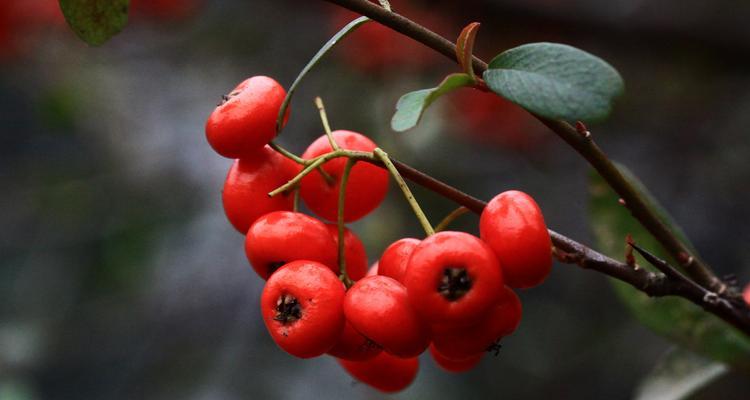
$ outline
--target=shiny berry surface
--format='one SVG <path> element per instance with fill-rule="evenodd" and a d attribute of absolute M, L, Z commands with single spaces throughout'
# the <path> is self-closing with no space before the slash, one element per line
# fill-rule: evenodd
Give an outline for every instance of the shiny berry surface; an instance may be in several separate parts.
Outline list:
<path fill-rule="evenodd" d="M 400 391 L 408 387 L 415 380 L 419 367 L 419 363 L 418 358 L 414 357 L 410 358 L 400 358 L 383 352 L 370 360 L 360 362 L 338 359 L 339 364 L 352 376 L 359 381 L 364 383 L 380 391 L 387 393 L 392 393 Z"/>
<path fill-rule="evenodd" d="M 326 266 L 338 276 L 337 255 L 336 245 L 325 224 L 316 219 L 301 213 L 286 211 L 277 211 L 262 216 L 254 223 L 248 231 L 245 242 L 245 251 L 251 265 L 261 278 L 266 279 L 276 270 L 288 262 L 299 260 L 308 260 L 317 262 Z"/>
<path fill-rule="evenodd" d="M 514 332 L 520 323 L 522 311 L 520 299 L 510 288 L 506 287 L 502 290 L 498 304 L 488 311 L 484 318 L 470 326 L 437 325 L 433 326 L 433 344 L 438 352 L 449 358 L 457 360 L 468 358 L 487 351 L 491 351 L 496 348 L 496 344 L 502 337 L 507 336 Z"/>
<path fill-rule="evenodd" d="M 270 147 L 266 146 L 251 158 L 235 160 L 230 169 L 225 180 L 222 193 L 222 202 L 225 213 L 231 224 L 242 234 L 246 234 L 249 228 L 257 218 L 272 211 L 287 210 L 291 211 L 293 206 L 293 196 L 284 193 L 269 198 L 268 193 L 292 179 L 300 169 L 297 164 L 275 152 Z"/>
<path fill-rule="evenodd" d="M 344 310 L 347 319 L 355 329 L 390 353 L 400 357 L 413 357 L 419 355 L 428 347 L 430 339 L 428 326 L 419 317 L 410 304 L 405 286 L 391 278 L 377 275 L 363 278 L 350 288 L 346 295 Z"/>
<path fill-rule="evenodd" d="M 388 171 L 365 162 L 359 162 L 352 168 L 346 190 L 344 215 L 345 222 L 355 221 L 363 217 L 378 207 L 385 197 L 388 189 Z M 333 178 L 333 182 L 329 184 L 319 171 L 314 171 L 303 178 L 301 184 L 301 196 L 309 208 L 317 215 L 330 221 L 336 221 L 337 217 L 339 192 L 341 180 L 347 160 L 343 158 L 336 158 L 323 164 L 322 169 Z M 365 136 L 358 133 L 344 130 L 339 130 L 332 133 L 336 142 L 341 149 L 364 151 L 373 151 L 377 146 L 374 142 Z M 302 158 L 309 159 L 333 151 L 327 138 L 324 134 L 312 143 L 303 154 Z"/>
<path fill-rule="evenodd" d="M 414 249 L 421 241 L 413 238 L 404 238 L 398 240 L 387 247 L 384 251 L 379 261 L 379 275 L 388 276 L 402 283 L 410 256 Z"/>
<path fill-rule="evenodd" d="M 330 350 L 340 338 L 345 322 L 342 307 L 346 289 L 334 273 L 327 266 L 311 261 L 294 261 L 282 267 L 270 277 L 263 290 L 261 298 L 261 311 L 264 322 L 270 334 L 279 347 L 290 354 L 302 358 L 308 358 L 318 356 Z"/>
<path fill-rule="evenodd" d="M 541 210 L 535 201 L 528 195 L 519 191 L 508 191 L 498 195 L 489 202 L 482 213 L 480 219 L 480 236 L 493 250 L 503 268 L 506 284 L 515 288 L 529 288 L 538 285 L 544 281 L 551 271 L 552 261 L 550 237 Z"/>
<path fill-rule="evenodd" d="M 437 365 L 445 371 L 457 373 L 460 372 L 464 372 L 472 369 L 479 364 L 484 354 L 483 352 L 463 359 L 457 360 L 452 359 L 445 356 L 438 351 L 432 343 L 429 349 L 431 356 Z"/>
<path fill-rule="evenodd" d="M 379 346 L 368 339 L 360 333 L 347 321 L 339 339 L 334 347 L 328 351 L 328 354 L 337 358 L 353 361 L 362 361 L 371 359 L 378 355 L 382 350 Z"/>
<path fill-rule="evenodd" d="M 487 310 L 495 304 L 503 285 L 503 275 L 497 260 L 491 249 L 480 239 L 467 233 L 446 231 L 435 234 L 425 239 L 415 247 L 409 259 L 404 281 L 411 302 L 421 316 L 432 323 L 455 323 L 464 324 L 474 322 L 486 314 Z"/>
<path fill-rule="evenodd" d="M 286 95 L 285 89 L 272 78 L 264 76 L 254 76 L 242 82 L 227 95 L 223 96 L 222 101 L 210 115 L 206 123 L 205 130 L 207 139 L 212 148 L 222 156 L 230 158 L 241 158 L 250 157 L 261 149 L 276 136 L 276 120 L 282 103 Z"/>

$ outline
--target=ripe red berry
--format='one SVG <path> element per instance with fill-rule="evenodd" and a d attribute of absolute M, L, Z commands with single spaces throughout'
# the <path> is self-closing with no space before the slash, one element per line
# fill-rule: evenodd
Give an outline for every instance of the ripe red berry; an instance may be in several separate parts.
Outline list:
<path fill-rule="evenodd" d="M 285 89 L 273 79 L 265 76 L 256 76 L 248 79 L 239 84 L 230 94 L 224 97 L 222 103 L 217 106 L 207 120 L 205 129 L 208 142 L 216 152 L 223 156 L 230 158 L 240 158 L 251 157 L 273 139 L 276 135 L 276 120 L 282 103 L 286 95 Z"/>
<path fill-rule="evenodd" d="M 528 288 L 540 284 L 550 273 L 552 262 L 550 237 L 540 209 L 534 200 L 528 195 L 519 191 L 508 191 L 498 195 L 489 202 L 480 217 L 480 236 L 493 250 L 503 268 L 506 284 L 515 288 Z"/>
<path fill-rule="evenodd" d="M 345 197 L 344 221 L 349 222 L 360 219 L 375 209 L 384 200 L 388 187 L 388 174 L 385 170 L 364 162 L 359 162 L 351 169 Z M 328 183 L 318 170 L 314 171 L 303 178 L 301 184 L 301 196 L 309 208 L 315 213 L 323 218 L 332 221 L 337 221 L 338 199 L 341 180 L 347 159 L 343 158 L 336 158 L 322 165 L 322 169 L 334 179 L 334 183 Z M 333 137 L 340 148 L 349 150 L 368 151 L 374 150 L 377 146 L 373 141 L 361 134 L 343 130 L 333 131 Z M 308 159 L 331 152 L 332 149 L 325 134 L 313 142 L 304 153 L 302 157 Z"/>
<path fill-rule="evenodd" d="M 261 216 L 249 229 L 246 237 L 245 246 L 246 254 L 252 266 L 259 276 L 266 279 L 281 266 L 289 262 L 297 260 L 308 260 L 317 262 L 326 266 L 337 275 L 338 273 L 336 245 L 325 224 L 304 214 L 287 211 L 278 211 Z"/>
<path fill-rule="evenodd" d="M 378 355 L 382 350 L 379 346 L 361 334 L 347 321 L 339 339 L 334 347 L 327 353 L 337 358 L 353 361 L 363 361 L 371 359 Z"/>
<path fill-rule="evenodd" d="M 368 261 L 365 248 L 362 242 L 356 234 L 347 228 L 345 228 L 344 239 L 344 249 L 346 270 L 348 275 L 352 280 L 356 281 L 362 278 L 367 274 L 368 266 Z M 338 226 L 334 224 L 327 224 L 327 228 L 331 234 L 335 244 L 338 246 Z"/>
<path fill-rule="evenodd" d="M 299 165 L 274 151 L 267 146 L 251 158 L 235 160 L 226 177 L 222 194 L 222 198 L 225 214 L 234 227 L 243 234 L 247 233 L 248 229 L 257 218 L 272 211 L 291 210 L 293 206 L 293 199 L 291 195 L 283 193 L 269 198 L 268 193 L 292 179 L 300 169 Z"/>
<path fill-rule="evenodd" d="M 342 309 L 345 292 L 344 286 L 327 266 L 312 261 L 300 260 L 285 265 L 270 277 L 263 290 L 261 298 L 261 312 L 267 329 L 278 346 L 290 354 L 302 358 L 309 358 L 323 354 L 334 346 L 341 335 L 345 321 Z"/>
<path fill-rule="evenodd" d="M 379 270 L 378 274 L 390 277 L 402 283 L 407 266 L 408 261 L 414 249 L 421 241 L 413 238 L 403 238 L 393 243 L 386 248 L 379 261 Z"/>
<path fill-rule="evenodd" d="M 434 361 L 443 369 L 449 372 L 464 372 L 474 368 L 481 360 L 484 354 L 485 353 L 480 353 L 461 360 L 455 360 L 447 357 L 442 354 L 435 348 L 434 344 L 431 344 L 429 350 Z"/>
<path fill-rule="evenodd" d="M 406 289 L 402 284 L 388 277 L 376 275 L 363 278 L 348 290 L 345 300 L 344 311 L 347 320 L 352 324 L 355 329 L 390 353 L 399 357 L 413 357 L 419 355 L 428 347 L 430 339 L 428 328 L 415 312 L 409 301 Z"/>
<path fill-rule="evenodd" d="M 435 234 L 423 240 L 412 252 L 404 278 L 410 301 L 421 316 L 432 323 L 469 324 L 483 317 L 496 302 L 503 286 L 503 275 L 497 260 L 491 249 L 480 239 L 467 233 L 446 231 Z"/>
<path fill-rule="evenodd" d="M 743 293 L 743 298 L 745 302 L 749 305 L 750 305 L 750 284 L 749 284 L 744 288 Z"/>
<path fill-rule="evenodd" d="M 438 352 L 447 357 L 456 360 L 465 359 L 495 348 L 498 340 L 514 332 L 520 322 L 522 310 L 520 299 L 510 288 L 504 287 L 501 291 L 501 297 L 497 305 L 487 312 L 486 316 L 471 326 L 433 325 L 433 344 Z"/>
<path fill-rule="evenodd" d="M 339 364 L 351 375 L 356 379 L 374 388 L 383 392 L 390 393 L 401 391 L 410 385 L 416 377 L 419 367 L 419 363 L 418 358 L 401 358 L 382 352 L 373 359 L 361 362 L 338 359 Z"/>

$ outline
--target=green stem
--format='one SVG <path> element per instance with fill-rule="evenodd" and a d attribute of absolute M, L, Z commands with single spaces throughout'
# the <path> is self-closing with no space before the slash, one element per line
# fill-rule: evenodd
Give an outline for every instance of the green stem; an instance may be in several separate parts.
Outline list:
<path fill-rule="evenodd" d="M 333 151 L 337 151 L 341 150 L 335 140 L 333 136 L 322 99 L 319 97 L 315 97 L 315 103 L 320 115 L 320 118 L 330 145 Z"/>
<path fill-rule="evenodd" d="M 357 160 L 349 157 L 344 169 L 339 190 L 337 219 L 338 235 L 338 262 L 340 277 L 341 281 L 345 284 L 347 288 L 351 287 L 353 282 L 347 273 L 346 267 L 345 248 L 345 225 L 344 220 L 345 200 L 346 190 L 350 174 L 353 166 L 356 164 Z"/>
<path fill-rule="evenodd" d="M 415 215 L 424 229 L 426 236 L 432 235 L 435 233 L 429 221 L 416 200 L 405 181 L 401 176 L 397 169 L 388 156 L 381 148 L 375 148 L 374 153 L 383 163 L 395 180 L 403 193 L 407 201 L 412 208 Z"/>
<path fill-rule="evenodd" d="M 310 163 L 292 179 L 285 184 L 268 193 L 271 198 L 283 192 L 293 189 L 303 178 L 326 162 L 334 158 L 345 157 L 352 159 L 372 162 L 378 160 L 372 153 L 352 150 L 338 150 L 322 155 L 310 160 L 306 160 Z"/>
<path fill-rule="evenodd" d="M 440 232 L 444 230 L 455 220 L 459 217 L 471 211 L 465 206 L 461 206 L 454 210 L 443 219 L 435 228 L 435 232 Z"/>
<path fill-rule="evenodd" d="M 277 152 L 282 155 L 301 165 L 307 165 L 311 162 L 300 157 L 285 149 L 275 142 L 271 141 L 269 144 L 270 147 Z"/>
<path fill-rule="evenodd" d="M 298 186 L 294 188 L 293 197 L 293 211 L 298 213 L 299 209 L 300 191 L 300 187 Z"/>

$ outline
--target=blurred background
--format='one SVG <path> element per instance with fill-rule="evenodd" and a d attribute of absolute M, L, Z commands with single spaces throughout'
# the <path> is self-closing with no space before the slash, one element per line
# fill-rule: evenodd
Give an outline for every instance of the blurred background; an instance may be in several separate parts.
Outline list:
<path fill-rule="evenodd" d="M 88 47 L 67 28 L 54 0 L 0 1 L 0 399 L 376 399 L 384 396 L 353 380 L 329 357 L 298 361 L 277 348 L 263 327 L 258 305 L 263 283 L 246 263 L 242 239 L 222 214 L 220 191 L 231 161 L 214 154 L 204 138 L 203 125 L 222 95 L 250 75 L 270 75 L 287 87 L 318 48 L 353 16 L 321 1 L 132 0 L 130 22 L 123 32 L 100 48 Z M 681 0 L 478 0 L 448 1 L 390 0 L 396 10 L 453 40 L 469 21 L 482 21 L 475 52 L 486 60 L 505 49 L 531 41 L 563 42 L 597 54 L 618 68 L 628 87 L 608 122 L 591 127 L 597 141 L 615 159 L 630 167 L 671 211 L 706 260 L 722 274 L 735 273 L 740 283 L 750 281 L 750 189 L 750 28 L 750 2 Z M 295 97 L 291 119 L 279 142 L 298 153 L 323 132 L 311 99 L 318 94 L 325 99 L 332 125 L 365 133 L 396 157 L 485 200 L 508 188 L 527 191 L 540 203 L 550 227 L 588 244 L 594 242 L 587 223 L 587 165 L 567 145 L 513 105 L 464 89 L 435 103 L 416 130 L 399 135 L 388 128 L 397 98 L 409 91 L 433 86 L 456 65 L 373 23 L 362 28 L 311 73 Z M 617 300 L 605 276 L 558 263 L 543 286 L 521 293 L 525 313 L 519 330 L 505 341 L 498 357 L 488 356 L 472 372 L 449 376 L 425 356 L 416 382 L 396 399 L 483 398 L 631 398 L 638 383 L 671 344 L 637 324 Z M 405 236 L 420 236 L 420 228 L 394 187 L 387 200 L 374 214 L 351 227 L 365 241 L 371 263 L 390 242 Z M 695 398 L 750 399 L 750 381 L 731 373 L 698 393 Z M 435 223 L 455 206 L 417 187 L 415 193 Z M 465 215 L 454 227 L 476 233 L 477 217 Z"/>

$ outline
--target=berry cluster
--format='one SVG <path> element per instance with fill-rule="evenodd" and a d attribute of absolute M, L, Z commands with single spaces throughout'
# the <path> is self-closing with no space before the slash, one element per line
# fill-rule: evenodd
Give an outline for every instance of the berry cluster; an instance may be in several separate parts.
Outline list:
<path fill-rule="evenodd" d="M 246 236 L 245 249 L 251 265 L 260 277 L 267 280 L 261 298 L 261 310 L 265 325 L 274 341 L 285 351 L 302 359 L 328 354 L 336 357 L 342 367 L 357 379 L 387 393 L 400 390 L 411 384 L 418 370 L 418 356 L 428 349 L 436 362 L 447 371 L 459 372 L 474 368 L 485 352 L 498 349 L 500 339 L 514 332 L 521 319 L 521 301 L 511 288 L 528 288 L 540 284 L 551 271 L 551 241 L 539 207 L 530 196 L 518 191 L 503 192 L 490 201 L 480 217 L 480 238 L 464 232 L 442 231 L 423 239 L 403 238 L 390 245 L 370 271 L 362 241 L 342 223 L 358 220 L 377 208 L 387 193 L 389 172 L 369 163 L 350 164 L 346 157 L 332 158 L 304 176 L 295 188 L 310 210 L 324 220 L 340 222 L 332 225 L 296 211 L 292 192 L 270 197 L 269 193 L 295 179 L 307 160 L 316 160 L 338 149 L 374 152 L 377 145 L 359 133 L 341 130 L 328 133 L 312 143 L 298 161 L 269 144 L 276 134 L 277 116 L 286 93 L 276 81 L 267 77 L 253 77 L 239 84 L 212 113 L 206 125 L 207 140 L 220 155 L 236 159 L 228 173 L 223 192 L 223 205 L 230 223 Z"/>

